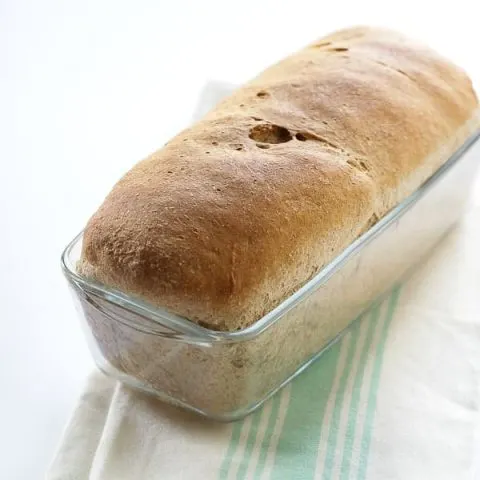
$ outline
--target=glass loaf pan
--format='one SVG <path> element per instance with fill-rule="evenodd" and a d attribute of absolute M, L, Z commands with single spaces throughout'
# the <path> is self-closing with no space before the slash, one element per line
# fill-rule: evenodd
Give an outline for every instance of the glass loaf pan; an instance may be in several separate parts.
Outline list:
<path fill-rule="evenodd" d="M 353 320 L 391 287 L 428 253 L 462 215 L 480 158 L 480 131 L 467 140 L 461 148 L 423 185 L 352 244 L 305 285 L 252 326 L 236 332 L 218 332 L 207 329 L 115 290 L 83 278 L 76 273 L 75 266 L 81 251 L 82 235 L 77 236 L 67 247 L 62 256 L 62 266 L 78 304 L 92 352 L 100 370 L 131 386 L 156 395 L 169 402 L 189 409 L 213 419 L 229 421 L 241 418 L 260 406 L 266 399 L 301 372 L 341 335 Z"/>

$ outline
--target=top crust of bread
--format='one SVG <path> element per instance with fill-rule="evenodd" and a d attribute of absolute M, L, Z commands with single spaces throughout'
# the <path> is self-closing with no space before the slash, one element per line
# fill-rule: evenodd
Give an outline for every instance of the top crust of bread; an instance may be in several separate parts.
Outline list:
<path fill-rule="evenodd" d="M 459 68 L 432 51 L 392 31 L 360 27 L 333 33 L 273 66 L 225 100 L 199 122 L 179 134 L 164 147 L 137 164 L 116 185 L 85 228 L 79 272 L 85 276 L 162 307 L 211 329 L 233 331 L 249 326 L 298 289 L 375 222 L 417 188 L 440 167 L 476 128 L 477 100 L 468 76 Z"/>

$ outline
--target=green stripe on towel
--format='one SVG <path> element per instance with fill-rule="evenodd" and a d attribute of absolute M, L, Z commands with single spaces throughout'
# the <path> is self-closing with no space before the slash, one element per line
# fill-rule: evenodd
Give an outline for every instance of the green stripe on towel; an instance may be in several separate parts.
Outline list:
<path fill-rule="evenodd" d="M 331 419 L 330 420 L 330 426 L 327 444 L 327 452 L 323 474 L 323 478 L 327 479 L 331 479 L 335 458 L 335 452 L 341 412 L 344 399 L 345 390 L 349 373 L 352 367 L 353 358 L 354 358 L 355 347 L 358 340 L 360 328 L 360 321 L 356 321 L 352 329 L 352 341 L 349 349 L 346 363 L 341 376 L 339 388 L 336 394 L 334 411 Z"/>
<path fill-rule="evenodd" d="M 379 386 L 381 370 L 386 341 L 388 335 L 388 331 L 392 321 L 398 301 L 401 286 L 397 286 L 393 291 L 390 297 L 388 306 L 387 319 L 382 332 L 382 336 L 377 348 L 376 355 L 370 388 L 370 391 L 364 430 L 361 444 L 362 450 L 357 480 L 365 480 L 367 471 L 369 453 L 375 413 L 377 394 Z"/>
<path fill-rule="evenodd" d="M 255 479 L 259 479 L 263 473 L 265 466 L 268 450 L 274 430 L 277 419 L 278 418 L 280 402 L 282 392 L 278 392 L 272 399 L 272 406 L 265 434 L 262 443 L 260 447 L 260 453 L 257 465 L 255 470 L 254 477 Z"/>
<path fill-rule="evenodd" d="M 224 480 L 227 478 L 230 468 L 233 456 L 236 451 L 238 446 L 243 425 L 247 419 L 244 420 L 236 422 L 232 424 L 232 432 L 228 449 L 223 460 L 219 473 L 219 480 Z"/>
<path fill-rule="evenodd" d="M 363 319 L 368 321 L 368 328 L 365 341 L 359 362 L 358 368 L 353 388 L 346 433 L 343 455 L 341 473 L 341 480 L 349 480 L 351 461 L 351 455 L 357 422 L 361 387 L 363 381 L 367 359 L 369 349 L 372 343 L 375 327 L 378 321 L 380 310 L 380 304 L 375 304 L 368 317 Z"/>
<path fill-rule="evenodd" d="M 275 461 L 270 478 L 274 480 L 297 479 L 306 479 L 313 478 L 315 467 L 321 428 L 322 421 L 329 393 L 332 386 L 339 357 L 342 343 L 348 341 L 350 337 L 346 336 L 342 340 L 331 347 L 312 367 L 307 370 L 293 382 L 290 402 L 282 432 L 276 450 Z"/>
<path fill-rule="evenodd" d="M 236 476 L 238 480 L 244 479 L 250 462 L 252 453 L 255 443 L 260 425 L 260 421 L 265 412 L 266 405 L 255 411 L 252 417 L 252 424 L 250 428 L 242 460 Z"/>

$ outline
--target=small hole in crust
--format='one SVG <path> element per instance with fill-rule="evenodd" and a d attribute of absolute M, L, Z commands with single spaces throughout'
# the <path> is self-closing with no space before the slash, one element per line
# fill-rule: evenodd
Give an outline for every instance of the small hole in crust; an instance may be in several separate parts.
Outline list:
<path fill-rule="evenodd" d="M 295 136 L 296 139 L 300 141 L 306 141 L 307 139 L 307 137 L 301 133 L 297 133 Z"/>
<path fill-rule="evenodd" d="M 269 95 L 269 93 L 265 91 L 260 91 L 257 93 L 257 97 L 262 98 L 268 97 Z"/>
<path fill-rule="evenodd" d="M 314 140 L 326 143 L 337 148 L 337 147 L 332 144 L 325 139 L 314 134 L 306 131 L 302 131 L 304 132 L 298 132 L 295 134 L 295 138 L 300 141 Z"/>
<path fill-rule="evenodd" d="M 285 143 L 292 140 L 292 136 L 288 129 L 284 127 L 272 124 L 260 124 L 255 126 L 250 129 L 249 138 L 257 142 L 273 144 Z"/>
<path fill-rule="evenodd" d="M 216 146 L 218 145 L 218 142 L 214 141 L 210 143 L 213 145 Z"/>
<path fill-rule="evenodd" d="M 356 159 L 349 158 L 346 162 L 346 163 L 355 168 L 362 171 L 367 172 L 369 171 L 369 168 L 365 161 L 361 160 L 360 161 Z"/>
<path fill-rule="evenodd" d="M 361 166 L 363 170 L 368 171 L 369 169 L 369 168 L 364 161 L 360 161 L 359 164 Z"/>
<path fill-rule="evenodd" d="M 346 47 L 337 47 L 329 49 L 329 51 L 340 52 L 347 52 L 349 49 Z"/>
<path fill-rule="evenodd" d="M 366 232 L 372 228 L 379 220 L 379 216 L 375 213 L 373 213 L 371 217 L 368 220 L 361 231 L 361 235 L 362 234 Z"/>
<path fill-rule="evenodd" d="M 229 144 L 231 145 L 229 146 L 237 151 L 242 151 L 244 150 L 244 146 L 242 144 L 238 144 L 237 143 L 233 144 Z"/>
<path fill-rule="evenodd" d="M 374 213 L 370 218 L 368 222 L 368 224 L 370 227 L 376 224 L 379 220 L 379 219 L 378 215 Z"/>

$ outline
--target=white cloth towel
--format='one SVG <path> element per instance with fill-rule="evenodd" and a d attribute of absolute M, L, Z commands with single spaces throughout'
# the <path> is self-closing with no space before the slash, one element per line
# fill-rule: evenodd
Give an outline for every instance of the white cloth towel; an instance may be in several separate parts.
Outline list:
<path fill-rule="evenodd" d="M 480 447 L 480 207 L 471 210 L 459 227 L 449 234 L 417 272 L 378 306 L 363 316 L 362 321 L 308 370 L 245 420 L 231 424 L 218 424 L 169 406 L 96 373 L 91 376 L 65 433 L 57 454 L 47 475 L 47 480 L 260 479 L 289 479 L 453 480 L 480 479 L 478 456 Z"/>

